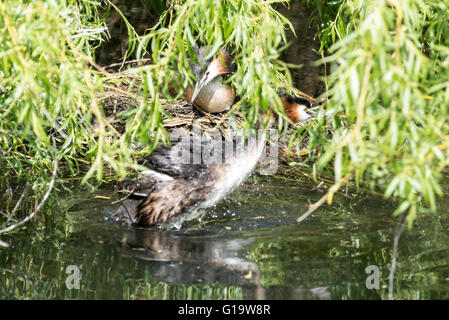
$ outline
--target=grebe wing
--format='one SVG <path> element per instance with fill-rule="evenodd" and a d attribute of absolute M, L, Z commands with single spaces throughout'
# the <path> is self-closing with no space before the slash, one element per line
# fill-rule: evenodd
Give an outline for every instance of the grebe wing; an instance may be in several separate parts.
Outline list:
<path fill-rule="evenodd" d="M 132 195 L 122 202 L 121 206 L 112 217 L 117 220 L 123 220 L 143 226 L 162 222 L 174 219 L 184 213 L 203 204 L 214 195 L 216 184 L 223 179 L 223 175 L 226 173 L 224 160 L 227 149 L 234 146 L 236 140 L 226 141 L 219 139 L 200 139 L 195 136 L 191 139 L 175 142 L 171 146 L 159 146 L 150 155 L 146 157 L 142 163 L 149 169 L 140 173 L 138 177 L 127 181 L 128 189 L 132 190 Z M 176 155 L 177 151 L 184 154 L 180 160 Z"/>
<path fill-rule="evenodd" d="M 111 218 L 118 221 L 122 221 L 130 223 L 136 223 L 136 216 L 139 204 L 154 191 L 155 186 L 165 181 L 170 181 L 174 179 L 167 175 L 152 170 L 148 170 L 141 173 L 136 178 L 128 178 L 123 181 L 122 185 L 129 193 L 124 200 L 122 200 L 119 208 L 112 214 Z"/>
<path fill-rule="evenodd" d="M 113 219 L 143 226 L 147 226 L 167 221 L 178 217 L 185 212 L 205 201 L 211 189 L 211 185 L 206 181 L 199 179 L 189 181 L 182 179 L 152 180 L 153 184 L 140 185 L 144 179 L 151 179 L 151 174 L 147 177 L 146 175 L 136 180 L 138 185 L 129 197 L 121 202 L 121 205 L 112 216 Z"/>
<path fill-rule="evenodd" d="M 176 179 L 183 179 L 187 180 L 194 179 L 201 179 L 206 172 L 210 171 L 211 167 L 222 162 L 224 149 L 223 146 L 223 141 L 219 140 L 205 139 L 201 139 L 192 135 L 191 139 L 186 139 L 172 143 L 172 146 L 166 146 L 160 145 L 148 156 L 144 158 L 143 165 L 154 171 L 162 173 Z"/>

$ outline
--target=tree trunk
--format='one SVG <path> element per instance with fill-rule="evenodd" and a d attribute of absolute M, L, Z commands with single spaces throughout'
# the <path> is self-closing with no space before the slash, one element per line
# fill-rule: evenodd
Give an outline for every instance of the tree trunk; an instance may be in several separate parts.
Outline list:
<path fill-rule="evenodd" d="M 311 12 L 301 0 L 293 0 L 288 8 L 283 5 L 278 5 L 277 10 L 287 18 L 289 19 L 293 26 L 296 34 L 296 38 L 291 30 L 287 30 L 287 35 L 290 45 L 281 55 L 281 59 L 286 62 L 294 64 L 300 64 L 304 66 L 299 69 L 291 69 L 293 85 L 306 94 L 316 97 L 323 93 L 325 89 L 324 83 L 321 78 L 325 75 L 325 65 L 315 66 L 311 64 L 321 58 L 316 52 L 320 47 L 320 41 L 317 34 L 317 26 L 315 22 L 310 22 L 310 18 Z"/>

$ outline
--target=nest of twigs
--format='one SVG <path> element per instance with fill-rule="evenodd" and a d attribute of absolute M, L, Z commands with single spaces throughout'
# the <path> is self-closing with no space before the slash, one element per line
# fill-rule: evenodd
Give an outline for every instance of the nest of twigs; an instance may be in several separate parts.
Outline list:
<path fill-rule="evenodd" d="M 224 136 L 231 128 L 230 119 L 232 116 L 232 121 L 237 124 L 243 123 L 245 120 L 244 116 L 237 110 L 232 109 L 226 112 L 213 114 L 205 112 L 186 101 L 180 100 L 175 103 L 168 100 L 163 100 L 163 106 L 164 112 L 163 121 L 163 125 L 169 134 L 175 130 L 182 130 L 184 133 L 192 135 L 201 132 L 216 132 L 217 130 Z M 123 133 L 126 125 L 115 116 L 125 110 L 138 107 L 141 101 L 138 93 L 128 87 L 125 81 L 115 81 L 113 85 L 107 86 L 101 98 L 103 106 L 107 119 L 118 132 Z M 307 153 L 307 149 L 308 141 L 307 137 L 300 142 L 294 140 L 289 147 L 289 142 L 292 130 L 287 130 L 282 133 L 279 138 L 279 163 L 287 164 L 291 162 L 299 161 L 302 156 Z M 111 77 L 117 78 L 132 77 L 123 74 L 111 74 Z M 298 124 L 301 126 L 305 124 Z"/>

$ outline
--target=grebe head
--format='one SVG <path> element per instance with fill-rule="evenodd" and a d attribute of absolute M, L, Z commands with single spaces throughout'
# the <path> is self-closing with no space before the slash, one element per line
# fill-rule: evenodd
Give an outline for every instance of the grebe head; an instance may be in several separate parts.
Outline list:
<path fill-rule="evenodd" d="M 286 114 L 289 119 L 294 123 L 298 123 L 304 121 L 313 117 L 316 115 L 316 112 L 308 109 L 314 106 L 314 103 L 309 100 L 299 96 L 295 95 L 291 95 L 287 94 L 285 89 L 281 89 L 278 93 L 280 97 Z"/>
<path fill-rule="evenodd" d="M 232 59 L 230 55 L 223 49 L 218 50 L 217 56 L 209 61 L 204 61 L 205 51 L 206 47 L 202 47 L 197 50 L 197 57 L 199 65 L 201 66 L 205 65 L 205 71 L 204 68 L 198 70 L 198 65 L 194 65 L 192 68 L 198 79 L 199 79 L 195 86 L 193 93 L 190 100 L 193 103 L 203 88 L 205 89 L 212 81 L 220 77 L 232 73 L 232 68 L 231 63 Z M 235 97 L 233 95 L 232 99 Z"/>

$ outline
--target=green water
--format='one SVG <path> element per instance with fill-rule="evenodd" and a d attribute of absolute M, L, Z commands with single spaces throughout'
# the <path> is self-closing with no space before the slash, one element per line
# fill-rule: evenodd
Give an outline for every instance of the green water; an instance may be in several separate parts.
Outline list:
<path fill-rule="evenodd" d="M 281 179 L 252 178 L 216 207 L 209 209 L 202 220 L 191 221 L 179 230 L 137 229 L 107 220 L 108 213 L 118 206 L 110 203 L 121 197 L 114 192 L 114 186 L 104 186 L 99 190 L 91 192 L 75 185 L 72 193 L 61 192 L 59 203 L 40 216 L 39 223 L 32 224 L 12 235 L 2 236 L 1 240 L 9 242 L 10 248 L 0 248 L 0 298 L 6 299 L 283 299 L 388 299 L 388 281 L 393 245 L 393 235 L 399 221 L 391 216 L 394 206 L 380 199 L 352 193 L 337 195 L 332 206 L 325 205 L 299 225 L 295 219 L 306 210 L 306 204 L 317 200 L 325 193 L 318 189 L 311 191 L 314 185 Z M 423 215 L 415 224 L 413 230 L 403 233 L 398 248 L 398 264 L 394 275 L 393 298 L 398 299 L 449 299 L 448 207 L 441 201 L 439 214 Z M 377 266 L 380 272 L 379 289 L 367 289 L 365 268 L 371 265 Z M 79 289 L 68 289 L 66 268 L 71 265 L 78 267 L 80 271 Z M 112 199 L 102 199 L 97 196 L 112 196 Z"/>

